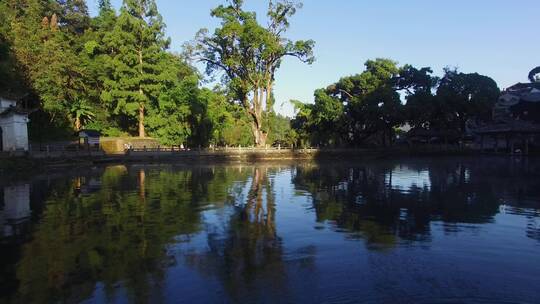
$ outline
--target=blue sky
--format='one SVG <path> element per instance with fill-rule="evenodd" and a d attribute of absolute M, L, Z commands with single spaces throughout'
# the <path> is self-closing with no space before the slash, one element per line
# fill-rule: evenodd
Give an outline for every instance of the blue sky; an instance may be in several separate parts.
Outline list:
<path fill-rule="evenodd" d="M 313 90 L 330 85 L 341 77 L 361 72 L 364 68 L 363 63 L 368 59 L 380 57 L 390 58 L 402 64 L 411 64 L 417 67 L 431 66 L 439 76 L 445 66 L 453 66 L 464 72 L 476 72 L 492 77 L 501 89 L 518 82 L 526 82 L 528 72 L 534 67 L 540 65 L 540 40 L 537 36 L 540 1 L 536 0 L 505 1 L 501 0 L 457 0 L 449 1 L 415 0 L 408 1 L 390 0 L 365 1 L 359 0 L 304 0 L 304 6 L 293 19 L 287 36 L 292 39 L 312 39 L 316 41 L 315 53 L 317 60 L 311 67 L 288 58 L 277 73 L 275 89 L 277 112 L 292 116 L 293 110 L 287 100 L 296 99 L 306 102 L 313 102 Z M 180 51 L 183 43 L 192 39 L 199 29 L 205 27 L 211 29 L 217 25 L 217 21 L 209 16 L 210 9 L 226 1 L 224 0 L 156 0 L 167 26 L 167 34 L 172 38 L 172 50 Z M 246 0 L 246 9 L 256 11 L 263 22 L 266 0 Z M 92 14 L 96 11 L 96 0 L 87 0 Z M 112 0 L 117 8 L 122 0 Z"/>

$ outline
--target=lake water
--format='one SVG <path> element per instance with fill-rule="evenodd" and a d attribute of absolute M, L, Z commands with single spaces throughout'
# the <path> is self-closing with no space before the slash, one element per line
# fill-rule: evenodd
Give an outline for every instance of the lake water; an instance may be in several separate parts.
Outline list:
<path fill-rule="evenodd" d="M 515 158 L 419 158 L 415 159 L 380 160 L 352 163 L 274 163 L 188 166 L 178 165 L 116 165 L 36 175 L 31 179 L 5 181 L 0 187 L 0 302 L 29 303 L 39 302 L 186 303 L 359 303 L 540 303 L 540 160 Z"/>

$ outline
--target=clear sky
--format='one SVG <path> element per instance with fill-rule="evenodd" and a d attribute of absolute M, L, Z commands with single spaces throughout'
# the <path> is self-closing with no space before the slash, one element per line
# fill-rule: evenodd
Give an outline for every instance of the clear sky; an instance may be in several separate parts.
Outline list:
<path fill-rule="evenodd" d="M 312 39 L 316 41 L 316 62 L 309 67 L 292 59 L 286 60 L 276 75 L 275 95 L 277 112 L 292 116 L 293 110 L 287 100 L 296 99 L 306 102 L 313 102 L 313 91 L 337 81 L 341 77 L 361 72 L 364 68 L 363 63 L 368 59 L 380 57 L 390 58 L 402 64 L 411 64 L 417 67 L 431 66 L 437 76 L 445 66 L 458 67 L 461 72 L 475 72 L 492 77 L 502 89 L 518 82 L 526 82 L 528 72 L 534 67 L 540 65 L 540 40 L 538 36 L 538 21 L 540 9 L 540 0 L 459 0 L 445 1 L 423 0 L 304 0 L 304 6 L 292 20 L 288 36 L 292 39 Z M 226 1 L 224 0 L 157 0 L 158 7 L 167 25 L 167 34 L 172 38 L 172 50 L 180 51 L 183 43 L 192 39 L 199 29 L 205 27 L 211 29 L 217 25 L 217 21 L 209 16 L 210 9 Z M 246 0 L 246 9 L 256 11 L 264 23 L 266 0 Z M 91 11 L 95 13 L 97 0 L 87 0 Z M 113 0 L 118 8 L 122 0 Z"/>

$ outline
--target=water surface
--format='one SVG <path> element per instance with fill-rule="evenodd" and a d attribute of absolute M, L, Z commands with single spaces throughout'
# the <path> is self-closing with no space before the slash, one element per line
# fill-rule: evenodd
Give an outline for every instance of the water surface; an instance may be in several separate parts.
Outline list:
<path fill-rule="evenodd" d="M 0 302 L 28 303 L 39 302 L 186 303 L 231 302 L 254 303 L 354 303 L 358 302 L 389 303 L 540 303 L 540 162 L 534 159 L 506 158 L 425 158 L 360 162 L 230 165 L 118 165 L 36 176 L 28 180 L 11 180 L 0 185 Z"/>

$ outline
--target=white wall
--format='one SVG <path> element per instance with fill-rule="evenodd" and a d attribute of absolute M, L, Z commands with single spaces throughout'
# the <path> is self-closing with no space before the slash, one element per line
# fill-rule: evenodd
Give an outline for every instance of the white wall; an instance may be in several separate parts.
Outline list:
<path fill-rule="evenodd" d="M 16 114 L 11 114 L 0 118 L 0 126 L 2 129 L 2 143 L 3 151 L 23 150 L 28 151 L 28 134 L 27 125 L 28 119 L 26 115 Z"/>

